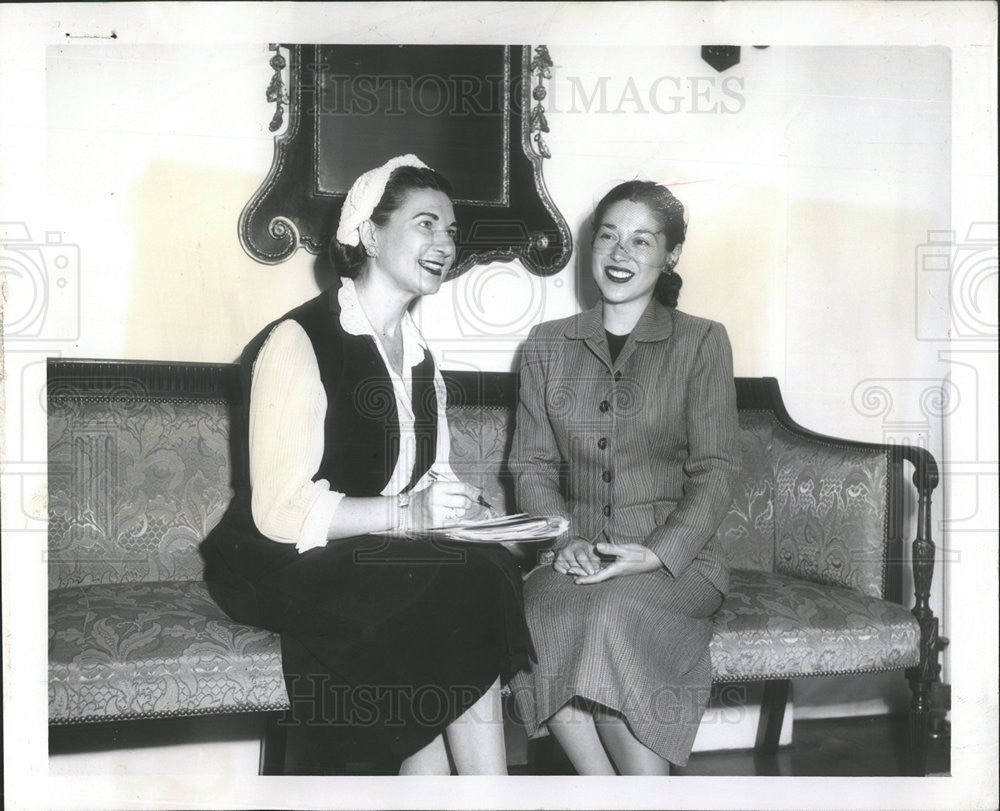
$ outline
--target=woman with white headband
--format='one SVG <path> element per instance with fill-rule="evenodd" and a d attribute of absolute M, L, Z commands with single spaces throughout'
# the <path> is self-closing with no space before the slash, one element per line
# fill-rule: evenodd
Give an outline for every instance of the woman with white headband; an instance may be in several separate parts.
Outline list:
<path fill-rule="evenodd" d="M 334 725 L 349 761 L 400 762 L 400 774 L 450 774 L 449 753 L 459 774 L 506 774 L 499 686 L 535 656 L 523 613 L 521 580 L 514 558 L 502 547 L 447 547 L 375 534 L 388 530 L 439 526 L 482 515 L 479 490 L 458 480 L 450 467 L 445 388 L 433 358 L 407 310 L 416 298 L 438 291 L 455 258 L 455 219 L 448 182 L 414 156 L 406 154 L 360 176 L 346 196 L 332 253 L 341 277 L 332 288 L 273 322 L 249 343 L 242 356 L 246 410 L 241 426 L 246 471 L 234 464 L 235 497 L 224 518 L 202 545 L 212 594 L 233 619 L 279 632 L 292 717 L 303 725 Z"/>

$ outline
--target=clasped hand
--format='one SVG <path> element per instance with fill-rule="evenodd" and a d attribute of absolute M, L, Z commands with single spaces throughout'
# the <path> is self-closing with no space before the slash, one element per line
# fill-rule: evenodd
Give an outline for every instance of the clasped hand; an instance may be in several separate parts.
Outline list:
<path fill-rule="evenodd" d="M 553 566 L 556 572 L 572 576 L 576 584 L 594 584 L 619 576 L 637 574 L 654 571 L 662 567 L 662 563 L 652 550 L 645 546 L 635 543 L 616 544 L 602 543 L 593 544 L 581 538 L 572 541 L 557 553 Z M 615 558 L 612 562 L 605 564 L 598 558 L 598 553 Z"/>
<path fill-rule="evenodd" d="M 448 526 L 467 520 L 477 520 L 489 517 L 489 511 L 478 502 L 482 493 L 480 489 L 460 481 L 437 481 L 412 494 L 409 510 L 410 514 L 407 528 L 414 529 Z"/>

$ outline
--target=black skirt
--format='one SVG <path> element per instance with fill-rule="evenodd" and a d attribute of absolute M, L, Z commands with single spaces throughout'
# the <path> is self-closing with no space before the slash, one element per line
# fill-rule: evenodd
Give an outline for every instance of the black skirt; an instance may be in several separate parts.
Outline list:
<path fill-rule="evenodd" d="M 336 738 L 354 759 L 404 758 L 424 747 L 484 694 L 499 676 L 504 682 L 536 656 L 524 617 L 520 573 L 512 556 L 503 547 L 404 541 L 369 535 L 331 541 L 327 546 L 300 553 L 291 545 L 274 542 L 242 527 L 228 515 L 202 544 L 210 592 L 232 619 L 278 632 L 281 636 L 283 669 L 294 723 L 337 728 Z"/>

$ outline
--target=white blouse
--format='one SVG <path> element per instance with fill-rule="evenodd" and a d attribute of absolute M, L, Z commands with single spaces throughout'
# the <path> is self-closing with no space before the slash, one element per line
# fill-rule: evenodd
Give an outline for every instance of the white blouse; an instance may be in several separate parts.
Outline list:
<path fill-rule="evenodd" d="M 260 532 L 275 541 L 295 544 L 300 552 L 327 544 L 329 526 L 344 494 L 331 490 L 327 479 L 312 480 L 324 455 L 324 425 L 327 401 L 314 350 L 305 330 L 295 321 L 289 318 L 274 326 L 265 341 L 252 368 L 249 417 L 249 455 L 253 518 Z M 423 361 L 426 343 L 408 313 L 402 318 L 403 375 L 396 374 L 357 297 L 353 281 L 345 278 L 338 293 L 341 328 L 353 335 L 372 335 L 392 383 L 400 425 L 400 448 L 396 466 L 381 495 L 396 495 L 402 491 L 410 479 L 417 454 L 412 399 L 412 368 Z M 446 389 L 435 362 L 434 380 L 438 413 L 436 459 L 430 470 L 415 484 L 413 491 L 425 488 L 434 479 L 457 480 L 449 464 L 450 442 L 446 414 Z"/>

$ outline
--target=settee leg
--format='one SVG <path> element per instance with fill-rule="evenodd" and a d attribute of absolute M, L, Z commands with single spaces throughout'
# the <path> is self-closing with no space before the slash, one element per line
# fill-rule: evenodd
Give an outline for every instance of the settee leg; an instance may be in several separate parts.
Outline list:
<path fill-rule="evenodd" d="M 936 548 L 931 536 L 931 493 L 938 483 L 937 465 L 931 460 L 919 459 L 912 479 L 918 490 L 918 515 L 916 535 L 912 545 L 912 561 L 915 601 L 912 613 L 918 623 L 920 631 L 919 650 L 919 664 L 906 670 L 912 696 L 910 708 L 908 774 L 912 776 L 924 776 L 927 771 L 927 748 L 934 702 L 933 696 L 934 686 L 940 683 L 940 667 L 939 654 L 948 641 L 939 638 L 939 623 L 928 605 L 934 568 Z"/>
<path fill-rule="evenodd" d="M 909 745 L 907 771 L 909 776 L 925 776 L 927 769 L 926 765 L 927 761 L 926 754 L 927 749 L 929 713 L 921 710 L 911 710 L 909 718 Z"/>
<path fill-rule="evenodd" d="M 285 761 L 287 737 L 287 727 L 282 722 L 285 713 L 268 713 L 265 718 L 260 750 L 259 775 L 283 775 L 285 771 Z"/>
<path fill-rule="evenodd" d="M 908 776 L 925 776 L 928 772 L 928 755 L 933 743 L 939 751 L 942 746 L 947 750 L 950 746 L 948 724 L 945 718 L 950 702 L 950 691 L 948 685 L 941 684 L 938 651 L 948 642 L 937 637 L 937 618 L 933 618 L 927 622 L 921 623 L 923 641 L 921 659 L 921 664 L 906 671 L 912 694 L 909 718 L 907 772 Z"/>
<path fill-rule="evenodd" d="M 773 754 L 777 752 L 791 680 L 769 680 L 765 682 L 755 744 L 755 751 L 759 754 Z"/>

